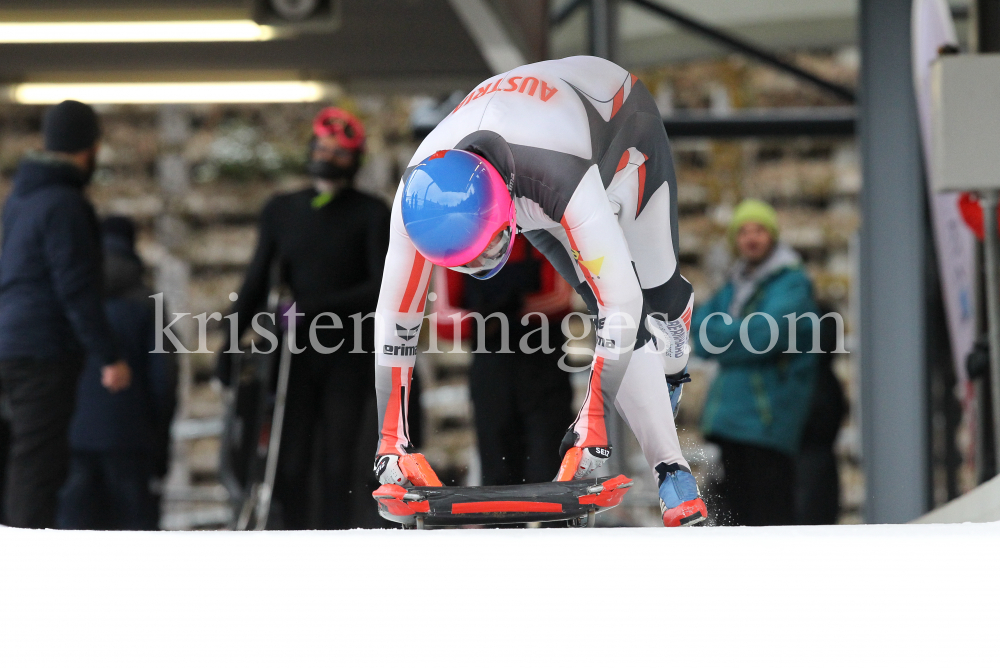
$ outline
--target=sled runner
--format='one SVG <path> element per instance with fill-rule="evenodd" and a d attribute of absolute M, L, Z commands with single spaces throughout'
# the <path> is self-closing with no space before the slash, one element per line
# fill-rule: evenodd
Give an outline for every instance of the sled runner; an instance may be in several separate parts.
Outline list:
<path fill-rule="evenodd" d="M 401 466 L 409 479 L 421 484 L 408 488 L 392 484 L 384 484 L 373 492 L 381 517 L 401 524 L 406 528 L 424 528 L 428 526 L 491 525 L 568 520 L 574 525 L 593 527 L 598 513 L 617 506 L 634 482 L 623 475 L 582 480 L 502 486 L 468 487 L 444 487 L 420 454 L 401 456 Z"/>

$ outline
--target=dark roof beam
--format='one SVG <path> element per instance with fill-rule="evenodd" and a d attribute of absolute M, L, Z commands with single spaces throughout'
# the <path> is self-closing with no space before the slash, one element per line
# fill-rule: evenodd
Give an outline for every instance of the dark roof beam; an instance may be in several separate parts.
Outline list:
<path fill-rule="evenodd" d="M 719 139 L 807 136 L 850 137 L 855 134 L 856 111 L 853 107 L 747 110 L 739 111 L 724 115 L 698 112 L 676 113 L 663 118 L 663 122 L 668 135 L 672 139 L 683 137 L 701 137 Z"/>

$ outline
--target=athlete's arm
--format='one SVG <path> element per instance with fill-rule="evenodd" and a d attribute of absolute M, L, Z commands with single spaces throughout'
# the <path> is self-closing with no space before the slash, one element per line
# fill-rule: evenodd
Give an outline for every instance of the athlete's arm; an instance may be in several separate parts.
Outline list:
<path fill-rule="evenodd" d="M 637 328 L 642 308 L 642 294 L 627 245 L 602 183 L 598 168 L 594 165 L 584 176 L 569 202 L 561 221 L 577 263 L 599 306 L 596 320 L 597 340 L 588 394 L 573 428 L 578 435 L 577 447 L 605 446 L 609 444 L 604 418 L 614 410 L 614 401 L 626 370 L 636 338 Z"/>
<path fill-rule="evenodd" d="M 405 232 L 400 211 L 402 183 L 396 194 L 391 213 L 389 250 L 386 257 L 376 313 L 375 332 L 376 365 L 375 374 L 380 434 L 377 455 L 403 455 L 410 444 L 407 414 L 413 368 L 432 265 L 417 252 Z"/>

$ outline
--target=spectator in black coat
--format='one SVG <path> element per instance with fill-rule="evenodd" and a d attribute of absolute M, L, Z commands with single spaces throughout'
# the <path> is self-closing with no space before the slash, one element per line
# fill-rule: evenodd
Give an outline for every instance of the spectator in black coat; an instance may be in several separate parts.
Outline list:
<path fill-rule="evenodd" d="M 99 232 L 94 212 L 83 191 L 94 169 L 99 132 L 96 114 L 88 105 L 68 100 L 48 110 L 44 120 L 45 152 L 30 154 L 20 165 L 2 215 L 3 237 L 0 253 L 0 379 L 9 409 L 12 436 L 8 454 L 4 520 L 15 527 L 54 528 L 58 491 L 64 481 L 69 457 L 67 430 L 75 402 L 75 390 L 85 351 L 100 360 L 102 384 L 112 392 L 126 388 L 130 382 L 130 370 L 120 355 L 102 309 Z"/>
<path fill-rule="evenodd" d="M 347 529 L 356 526 L 355 518 L 371 510 L 370 489 L 352 487 L 359 449 L 366 458 L 368 445 L 377 439 L 375 421 L 364 422 L 366 406 L 373 401 L 374 374 L 373 321 L 367 318 L 360 340 L 352 340 L 352 316 L 370 314 L 376 308 L 388 244 L 390 209 L 379 199 L 356 190 L 352 185 L 364 151 L 364 129 L 361 121 L 340 109 L 327 108 L 315 118 L 308 171 L 314 178 L 312 188 L 274 196 L 265 206 L 261 216 L 257 246 L 234 305 L 239 335 L 251 326 L 252 317 L 265 308 L 276 263 L 299 312 L 305 315 L 296 333 L 299 351 L 292 357 L 274 493 L 274 508 L 269 526 L 291 529 Z M 219 354 L 216 376 L 225 384 L 231 383 L 233 354 Z M 333 330 L 331 314 L 335 314 L 344 328 Z M 230 351 L 228 326 L 222 351 Z M 311 329 L 313 321 L 323 327 Z"/>
<path fill-rule="evenodd" d="M 156 337 L 154 301 L 150 297 L 152 292 L 143 282 L 144 266 L 134 249 L 135 228 L 128 218 L 110 217 L 103 223 L 105 311 L 112 330 L 133 373 L 132 384 L 128 389 L 113 394 L 101 385 L 102 360 L 96 355 L 89 355 L 78 385 L 77 406 L 70 427 L 71 457 L 69 475 L 60 495 L 58 528 L 144 530 L 157 529 L 157 515 L 149 481 L 165 474 L 171 421 L 176 403 L 176 371 L 173 354 L 153 352 Z"/>

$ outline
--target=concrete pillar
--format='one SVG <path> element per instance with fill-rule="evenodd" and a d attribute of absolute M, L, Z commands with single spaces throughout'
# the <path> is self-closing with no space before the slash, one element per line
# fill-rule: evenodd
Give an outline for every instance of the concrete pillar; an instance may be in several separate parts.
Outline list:
<path fill-rule="evenodd" d="M 163 105 L 159 112 L 160 153 L 157 163 L 157 181 L 164 200 L 164 209 L 155 222 L 155 237 L 165 251 L 157 261 L 156 288 L 163 293 L 168 312 L 165 323 L 172 322 L 174 313 L 190 312 L 190 264 L 177 255 L 188 240 L 188 228 L 183 217 L 184 198 L 190 186 L 188 176 L 189 166 L 183 154 L 183 147 L 190 134 L 190 114 L 186 107 L 175 105 Z M 175 438 L 171 444 L 171 468 L 164 486 L 172 493 L 190 487 L 191 479 L 185 442 Z M 193 386 L 193 375 L 190 355 L 180 353 L 177 357 L 178 367 L 178 402 L 176 419 L 189 417 L 191 391 Z M 191 350 L 197 348 L 194 321 L 187 317 L 172 328 L 184 345 Z"/>
<path fill-rule="evenodd" d="M 860 383 L 860 416 L 866 487 L 865 520 L 874 523 L 905 523 L 927 510 L 927 407 L 925 307 L 926 223 L 925 199 L 911 61 L 911 0 L 860 0 L 859 11 L 861 53 L 859 134 L 863 177 L 859 299 L 861 351 L 857 351 Z"/>

